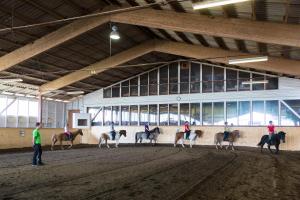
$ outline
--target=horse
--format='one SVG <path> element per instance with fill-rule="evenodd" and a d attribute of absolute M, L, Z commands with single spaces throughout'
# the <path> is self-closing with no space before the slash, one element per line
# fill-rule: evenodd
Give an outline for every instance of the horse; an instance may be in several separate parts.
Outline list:
<path fill-rule="evenodd" d="M 235 131 L 231 131 L 228 136 L 228 141 L 229 143 L 227 147 L 226 146 L 226 151 L 230 145 L 231 146 L 233 151 L 234 151 L 233 141 L 234 143 L 239 136 L 240 138 L 240 132 L 237 130 L 233 130 Z M 215 143 L 217 151 L 219 149 L 218 144 L 219 143 L 221 150 L 222 148 L 222 144 L 224 137 L 224 132 L 220 132 L 215 134 Z"/>
<path fill-rule="evenodd" d="M 69 145 L 68 149 L 71 149 L 73 145 L 73 141 L 75 140 L 78 135 L 83 135 L 83 133 L 81 129 L 76 130 L 78 131 L 72 132 L 71 131 L 72 136 L 71 141 L 65 133 L 61 133 L 52 135 L 52 140 L 51 138 L 52 143 L 51 148 L 52 152 L 54 150 L 54 146 L 57 141 L 59 141 L 62 151 L 64 149 L 62 143 L 62 141 L 70 141 L 70 147 Z"/>
<path fill-rule="evenodd" d="M 99 139 L 99 143 L 98 144 L 99 148 L 101 148 L 103 142 L 105 141 L 105 146 L 106 144 L 107 148 L 111 148 L 110 147 L 107 142 L 107 140 L 111 140 L 110 135 L 109 133 L 102 133 Z M 123 134 L 125 138 L 126 136 L 126 130 L 121 130 L 119 131 L 115 131 L 116 133 L 115 138 L 116 144 L 115 142 L 115 146 L 117 149 L 119 144 L 119 140 Z"/>
<path fill-rule="evenodd" d="M 152 143 L 152 146 L 156 145 L 158 135 L 160 134 L 160 130 L 159 127 L 156 127 L 149 131 L 150 133 L 149 137 L 148 140 L 149 138 L 151 145 Z M 141 144 L 143 139 L 147 139 L 147 134 L 144 132 L 136 132 L 135 137 L 135 143 L 136 145 L 139 139 L 140 141 Z M 154 144 L 151 142 L 154 141 Z"/>
<path fill-rule="evenodd" d="M 261 152 L 262 154 L 263 147 L 265 143 L 268 143 L 268 148 L 271 153 L 273 153 L 270 147 L 270 146 L 274 145 L 276 149 L 275 155 L 276 154 L 280 153 L 279 152 L 279 147 L 281 139 L 284 144 L 285 142 L 285 137 L 286 133 L 282 131 L 278 132 L 278 133 L 273 135 L 271 140 L 272 140 L 270 145 L 269 138 L 269 136 L 268 135 L 264 135 L 262 136 L 260 142 L 256 145 L 261 147 Z"/>
<path fill-rule="evenodd" d="M 195 140 L 198 138 L 202 137 L 203 133 L 203 131 L 199 130 L 194 130 L 196 131 L 191 131 L 189 138 L 190 143 L 190 147 L 191 149 L 194 142 L 195 144 Z M 185 148 L 184 143 L 184 136 L 185 132 L 176 132 L 175 137 L 174 147 L 178 146 L 177 145 L 177 143 L 180 139 L 181 140 L 181 144 L 183 148 Z"/>

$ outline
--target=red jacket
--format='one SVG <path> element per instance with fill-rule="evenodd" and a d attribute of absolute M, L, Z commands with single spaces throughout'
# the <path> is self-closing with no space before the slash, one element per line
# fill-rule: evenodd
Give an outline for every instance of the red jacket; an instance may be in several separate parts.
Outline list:
<path fill-rule="evenodd" d="M 190 131 L 189 125 L 187 124 L 184 125 L 184 130 L 185 132 Z"/>
<path fill-rule="evenodd" d="M 267 126 L 269 134 L 273 134 L 275 131 L 275 126 L 273 125 L 269 125 Z"/>

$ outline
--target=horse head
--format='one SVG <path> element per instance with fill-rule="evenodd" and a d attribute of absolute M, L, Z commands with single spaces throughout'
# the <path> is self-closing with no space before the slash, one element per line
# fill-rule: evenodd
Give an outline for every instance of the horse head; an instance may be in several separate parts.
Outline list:
<path fill-rule="evenodd" d="M 124 135 L 125 138 L 126 136 L 126 130 L 120 130 L 119 132 L 120 136 L 123 135 Z"/>
<path fill-rule="evenodd" d="M 278 133 L 280 140 L 282 140 L 283 143 L 285 143 L 285 137 L 286 133 L 282 131 L 278 132 Z"/>
<path fill-rule="evenodd" d="M 83 136 L 83 132 L 82 129 L 78 129 L 77 133 L 78 132 L 81 136 Z"/>
<path fill-rule="evenodd" d="M 195 133 L 198 137 L 202 137 L 203 133 L 203 131 L 199 130 L 195 130 Z"/>
<path fill-rule="evenodd" d="M 235 130 L 233 131 L 232 132 L 233 136 L 239 138 L 240 136 L 240 131 L 239 130 Z"/>
<path fill-rule="evenodd" d="M 160 130 L 159 127 L 155 127 L 155 128 L 154 132 L 158 134 L 160 134 Z"/>

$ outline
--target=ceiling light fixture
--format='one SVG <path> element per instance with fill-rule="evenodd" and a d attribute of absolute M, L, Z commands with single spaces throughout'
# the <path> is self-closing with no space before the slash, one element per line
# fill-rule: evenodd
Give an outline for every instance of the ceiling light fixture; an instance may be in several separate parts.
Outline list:
<path fill-rule="evenodd" d="M 210 0 L 212 1 L 197 2 L 199 3 L 192 4 L 193 9 L 195 10 L 208 8 L 220 6 L 231 4 L 239 3 L 247 1 L 250 1 L 248 0 Z"/>
<path fill-rule="evenodd" d="M 35 98 L 37 96 L 31 95 L 26 95 L 26 97 L 31 98 Z"/>
<path fill-rule="evenodd" d="M 268 83 L 268 80 L 262 80 L 254 81 L 250 80 L 252 81 L 243 81 L 242 84 L 243 85 L 260 84 Z"/>
<path fill-rule="evenodd" d="M 0 82 L 5 83 L 19 82 L 22 82 L 23 80 L 24 79 L 17 78 L 15 79 L 0 79 Z"/>
<path fill-rule="evenodd" d="M 67 92 L 68 95 L 75 95 L 80 94 L 84 94 L 84 91 L 70 91 L 72 92 Z"/>
<path fill-rule="evenodd" d="M 15 92 L 15 96 L 24 97 L 25 95 L 24 94 L 16 93 Z"/>
<path fill-rule="evenodd" d="M 244 63 L 259 62 L 268 61 L 268 56 L 261 56 L 259 57 L 246 58 L 238 59 L 230 59 L 228 63 L 231 64 L 239 64 Z"/>
<path fill-rule="evenodd" d="M 112 26 L 112 30 L 110 34 L 110 38 L 114 40 L 119 40 L 120 39 L 120 35 L 119 35 L 117 26 L 113 25 L 115 26 Z"/>
<path fill-rule="evenodd" d="M 13 95 L 14 93 L 9 92 L 5 91 L 3 91 L 2 94 L 7 95 Z"/>

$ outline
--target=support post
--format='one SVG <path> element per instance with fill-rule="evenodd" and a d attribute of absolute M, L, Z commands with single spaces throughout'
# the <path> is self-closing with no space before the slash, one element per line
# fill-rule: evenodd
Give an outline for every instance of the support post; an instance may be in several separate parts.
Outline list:
<path fill-rule="evenodd" d="M 38 95 L 38 122 L 42 123 L 42 96 L 40 92 Z"/>

